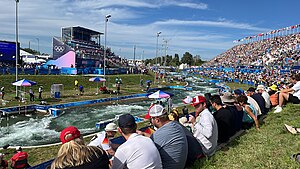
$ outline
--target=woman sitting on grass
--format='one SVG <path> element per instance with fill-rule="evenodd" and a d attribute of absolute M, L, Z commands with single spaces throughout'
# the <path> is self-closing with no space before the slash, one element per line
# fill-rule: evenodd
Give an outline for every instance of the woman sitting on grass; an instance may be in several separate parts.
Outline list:
<path fill-rule="evenodd" d="M 56 158 L 51 165 L 51 169 L 109 169 L 109 160 L 107 155 L 104 150 L 98 147 L 92 146 L 86 146 L 80 134 L 80 132 L 76 127 L 70 126 L 61 131 L 60 138 L 62 142 L 62 146 L 61 146 Z"/>
<path fill-rule="evenodd" d="M 257 113 L 253 106 L 247 102 L 248 100 L 247 96 L 243 95 L 241 95 L 237 97 L 237 101 L 243 108 L 244 113 L 243 118 L 243 128 L 245 129 L 249 129 L 253 124 L 254 121 L 257 130 L 259 130 L 259 123 L 257 117 Z"/>

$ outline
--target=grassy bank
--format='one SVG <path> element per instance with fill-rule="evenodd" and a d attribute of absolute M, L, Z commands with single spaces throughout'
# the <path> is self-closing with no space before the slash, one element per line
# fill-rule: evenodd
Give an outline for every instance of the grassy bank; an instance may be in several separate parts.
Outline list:
<path fill-rule="evenodd" d="M 37 104 L 41 102 L 38 98 L 38 90 L 39 86 L 43 86 L 43 95 L 42 93 L 43 100 L 47 101 L 50 104 L 69 102 L 84 100 L 89 100 L 93 99 L 114 97 L 113 95 L 107 94 L 100 94 L 96 95 L 97 89 L 97 82 L 90 82 L 89 79 L 94 76 L 76 76 L 54 75 L 36 75 L 38 76 L 30 75 L 19 75 L 19 79 L 28 79 L 37 82 L 37 85 L 32 86 L 32 88 L 35 93 L 35 98 L 36 98 L 34 102 L 29 102 L 29 96 L 28 92 L 30 87 L 22 87 L 18 89 L 22 91 L 26 91 L 26 98 L 27 102 L 20 105 L 29 104 Z M 128 95 L 136 93 L 142 93 L 146 86 L 145 80 L 153 80 L 153 76 L 147 75 L 134 75 L 130 74 L 128 75 L 110 75 L 106 77 L 107 81 L 106 84 L 109 90 L 117 90 L 115 86 L 115 78 L 117 77 L 122 78 L 123 83 L 121 86 L 121 95 Z M 11 75 L 0 75 L 0 86 L 5 86 L 5 95 L 4 100 L 8 101 L 5 106 L 0 104 L 0 107 L 4 107 L 13 106 L 19 105 L 20 103 L 15 100 L 15 86 L 10 84 L 15 81 L 15 76 Z M 55 99 L 50 97 L 51 85 L 53 84 L 63 84 L 63 90 L 61 94 L 61 98 Z M 79 85 L 83 85 L 85 91 L 83 96 L 79 96 L 79 91 L 74 91 L 74 82 L 76 78 L 79 82 Z M 175 82 L 171 83 L 162 82 L 159 84 L 152 84 L 151 87 L 155 87 L 173 85 L 179 85 Z M 144 81 L 144 87 L 140 88 L 140 81 L 142 78 Z M 98 88 L 104 84 L 102 83 L 98 83 Z M 184 85 L 184 83 L 180 83 L 180 85 Z"/>
<path fill-rule="evenodd" d="M 193 168 L 197 169 L 201 168 L 206 169 L 220 169 L 237 168 L 241 169 L 262 168 L 276 168 L 280 169 L 287 168 L 300 168 L 299 163 L 291 160 L 289 155 L 300 152 L 300 136 L 288 133 L 284 127 L 284 123 L 299 127 L 300 115 L 299 117 L 300 105 L 288 104 L 281 113 L 277 114 L 269 113 L 261 126 L 261 130 L 257 131 L 253 128 L 247 131 L 241 136 L 233 141 L 226 147 L 219 151 L 212 157 L 208 159 L 204 159 L 197 162 L 196 163 Z"/>

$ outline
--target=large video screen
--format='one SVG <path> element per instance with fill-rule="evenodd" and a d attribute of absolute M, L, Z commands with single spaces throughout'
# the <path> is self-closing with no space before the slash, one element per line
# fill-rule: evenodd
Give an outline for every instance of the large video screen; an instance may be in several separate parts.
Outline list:
<path fill-rule="evenodd" d="M 16 47 L 15 42 L 0 41 L 0 62 L 10 63 L 14 63 L 16 54 Z"/>

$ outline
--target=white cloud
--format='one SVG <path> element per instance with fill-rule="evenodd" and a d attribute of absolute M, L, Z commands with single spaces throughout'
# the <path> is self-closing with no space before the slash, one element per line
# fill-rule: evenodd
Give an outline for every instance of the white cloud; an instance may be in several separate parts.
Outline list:
<path fill-rule="evenodd" d="M 246 23 L 238 23 L 230 21 L 216 21 L 198 20 L 185 20 L 169 19 L 171 20 L 161 21 L 157 21 L 156 24 L 159 25 L 172 25 L 191 26 L 199 26 L 218 27 L 231 28 L 238 29 L 250 30 L 259 31 L 267 31 L 270 29 L 256 27 Z"/>
<path fill-rule="evenodd" d="M 175 0 L 156 0 L 152 1 L 140 0 L 57 0 L 25 0 L 20 2 L 19 6 L 20 26 L 20 41 L 27 47 L 28 41 L 38 37 L 40 40 L 40 47 L 43 51 L 51 53 L 51 41 L 53 36 L 60 36 L 61 31 L 61 27 L 74 26 L 83 26 L 97 31 L 104 32 L 104 17 L 107 13 L 112 15 L 108 23 L 107 45 L 113 49 L 115 53 L 120 53 L 128 58 L 133 58 L 133 46 L 136 45 L 137 49 L 136 54 L 140 56 L 143 50 L 145 51 L 145 58 L 155 57 L 156 41 L 156 32 L 162 31 L 159 41 L 161 46 L 162 39 L 170 39 L 169 46 L 169 54 L 177 53 L 180 55 L 187 51 L 195 52 L 193 54 L 202 54 L 197 52 L 204 51 L 209 57 L 213 57 L 212 52 L 221 51 L 227 49 L 232 46 L 232 35 L 221 32 L 217 33 L 209 29 L 218 28 L 228 28 L 232 30 L 238 30 L 265 31 L 265 28 L 256 27 L 250 24 L 230 21 L 223 18 L 215 21 L 213 20 L 187 20 L 169 19 L 161 22 L 159 18 L 151 18 L 151 14 L 147 13 L 148 8 L 152 9 L 173 6 L 205 10 L 209 8 L 207 4 L 189 1 Z M 10 40 L 14 40 L 15 26 L 15 4 L 14 0 L 6 1 L 1 0 L 0 3 L 0 19 L 1 23 L 0 32 L 0 39 Z M 142 20 L 153 19 L 142 23 L 136 23 L 133 21 L 137 18 Z M 102 37 L 102 44 L 104 38 Z"/>

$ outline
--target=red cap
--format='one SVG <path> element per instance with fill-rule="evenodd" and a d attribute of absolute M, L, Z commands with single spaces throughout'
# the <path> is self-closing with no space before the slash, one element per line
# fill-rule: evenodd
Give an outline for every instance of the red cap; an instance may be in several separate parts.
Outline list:
<path fill-rule="evenodd" d="M 63 144 L 70 141 L 76 139 L 74 138 L 78 138 L 82 135 L 80 135 L 80 131 L 75 127 L 74 126 L 70 126 L 68 127 L 63 130 L 62 131 L 60 135 L 60 139 L 62 143 Z M 66 138 L 66 134 L 67 135 L 70 134 L 71 136 Z"/>
<path fill-rule="evenodd" d="M 191 105 L 195 107 L 197 105 L 201 103 L 207 102 L 206 101 L 206 100 L 204 96 L 195 96 L 192 100 L 192 104 Z"/>

